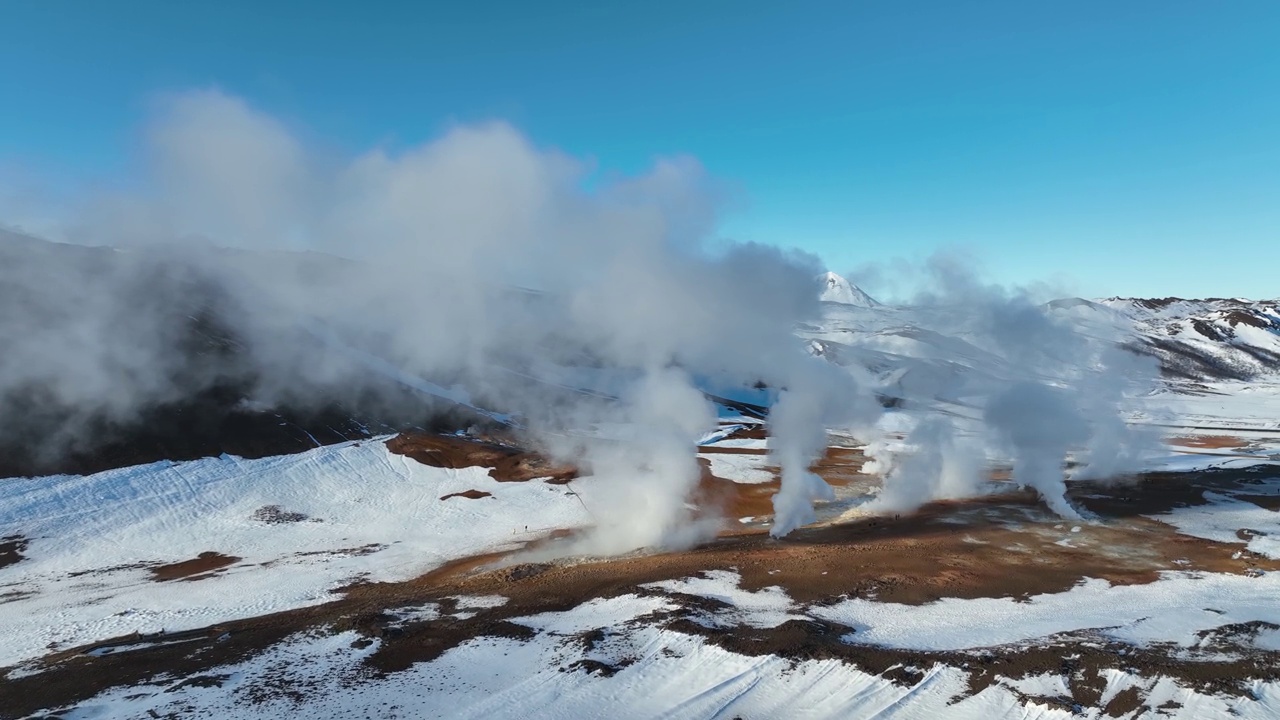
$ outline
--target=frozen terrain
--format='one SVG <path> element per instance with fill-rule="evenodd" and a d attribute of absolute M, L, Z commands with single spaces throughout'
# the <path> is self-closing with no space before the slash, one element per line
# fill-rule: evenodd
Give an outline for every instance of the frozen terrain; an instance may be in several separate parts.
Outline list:
<path fill-rule="evenodd" d="M 888 408 L 873 425 L 831 427 L 813 471 L 832 487 L 810 525 L 781 540 L 769 538 L 780 471 L 770 426 L 752 415 L 774 399 L 766 389 L 724 387 L 700 377 L 699 390 L 719 400 L 720 426 L 696 436 L 699 477 L 683 501 L 688 518 L 714 530 L 689 547 L 630 548 L 619 558 L 598 558 L 576 543 L 618 507 L 617 477 L 530 460 L 543 448 L 502 446 L 517 435 L 414 430 L 444 447 L 476 445 L 476 455 L 443 455 L 429 442 L 393 452 L 388 435 L 312 442 L 322 447 L 249 459 L 230 455 L 126 465 L 96 473 L 15 477 L 0 483 L 0 717 L 407 717 L 583 717 L 609 706 L 616 717 L 1068 717 L 1270 718 L 1280 709 L 1280 402 L 1274 305 L 1231 300 L 1066 302 L 1044 312 L 1106 339 L 1123 329 L 1131 347 L 1160 362 L 1165 373 L 1128 407 L 1125 420 L 1153 437 L 1138 463 L 1100 481 L 1074 470 L 1063 497 L 1081 516 L 1067 519 L 1049 509 L 1042 494 L 1012 479 L 1007 448 L 978 446 L 983 480 L 956 497 L 939 492 L 901 512 L 879 505 L 888 474 L 924 451 L 919 429 L 947 417 L 957 446 L 981 436 L 981 402 L 998 388 L 1024 376 L 1068 381 L 1022 365 L 990 324 L 941 311 L 881 305 L 838 276 L 825 275 L 821 322 L 797 329 L 812 353 L 873 382 Z M 521 381 L 603 400 L 635 392 L 635 378 L 597 366 L 555 363 L 521 369 Z M 436 384 L 366 356 L 365 369 L 499 425 L 519 425 L 519 419 L 488 410 L 459 387 Z M 634 418 L 608 418 L 565 431 L 564 438 L 623 444 L 638 427 Z M 510 456 L 536 469 L 517 476 L 499 468 Z"/>

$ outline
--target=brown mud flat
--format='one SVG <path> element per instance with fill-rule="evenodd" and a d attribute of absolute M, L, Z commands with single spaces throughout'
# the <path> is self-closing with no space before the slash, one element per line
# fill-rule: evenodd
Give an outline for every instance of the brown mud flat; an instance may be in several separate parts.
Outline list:
<path fill-rule="evenodd" d="M 1166 440 L 1168 445 L 1206 449 L 1238 449 L 1247 447 L 1250 443 L 1237 437 L 1222 435 L 1191 435 L 1171 437 Z"/>
<path fill-rule="evenodd" d="M 394 673 L 433 659 L 463 642 L 485 636 L 528 640 L 535 632 L 512 621 L 526 615 L 569 610 L 588 600 L 631 594 L 665 594 L 678 609 L 645 620 L 748 655 L 774 654 L 794 660 L 834 658 L 907 685 L 921 679 L 920 669 L 939 662 L 967 671 L 974 693 L 1001 680 L 1049 673 L 1063 676 L 1071 698 L 1034 698 L 1038 703 L 1098 705 L 1106 683 L 1100 672 L 1114 667 L 1147 677 L 1165 676 L 1201 691 L 1247 695 L 1250 679 L 1280 680 L 1280 654 L 1232 643 L 1230 628 L 1218 628 L 1213 653 L 1190 654 L 1161 647 L 1133 647 L 1081 631 L 1018 645 L 959 652 L 921 652 L 859 645 L 856 629 L 814 619 L 794 620 L 775 628 L 710 629 L 698 621 L 717 609 L 717 601 L 643 587 L 721 569 L 736 572 L 745 591 L 781 586 L 799 609 L 855 597 L 917 605 L 943 598 L 1015 597 L 1066 591 L 1085 578 L 1101 578 L 1118 585 L 1151 583 L 1165 570 L 1242 573 L 1280 570 L 1280 562 L 1246 553 L 1242 545 L 1192 538 L 1141 515 L 1202 501 L 1205 490 L 1247 490 L 1259 480 L 1245 472 L 1150 476 L 1124 486 L 1076 486 L 1075 501 L 1101 517 L 1078 526 L 1051 515 L 1029 492 L 929 505 L 912 514 L 802 529 L 779 541 L 758 532 L 724 537 L 687 550 L 572 563 L 520 563 L 520 555 L 496 553 L 458 560 L 411 581 L 396 583 L 360 583 L 344 588 L 340 598 L 322 605 L 222 624 L 189 642 L 96 657 L 79 648 L 47 655 L 38 674 L 0 682 L 0 717 L 15 717 L 72 704 L 109 688 L 134 685 L 165 675 L 175 684 L 206 676 L 213 668 L 247 659 L 300 632 L 352 630 L 381 642 L 365 662 L 369 678 Z M 509 602 L 464 618 L 450 617 L 458 595 L 502 595 Z M 437 602 L 443 610 L 439 619 L 402 622 L 394 610 Z M 1103 709 L 1118 716 L 1145 706 L 1137 691 L 1120 694 Z"/>
<path fill-rule="evenodd" d="M 1190 507 L 1208 504 L 1204 493 L 1211 492 L 1246 500 L 1264 507 L 1276 504 L 1280 499 L 1275 495 L 1262 491 L 1261 487 L 1269 477 L 1274 477 L 1274 468 L 1248 468 L 1178 473 L 1152 473 L 1105 482 L 1074 482 L 1068 485 L 1068 498 L 1076 505 L 1104 517 L 1128 517 L 1136 515 L 1155 515 L 1167 513 L 1182 507 Z"/>
<path fill-rule="evenodd" d="M 28 546 L 29 542 L 24 536 L 18 535 L 12 535 L 0 538 L 0 568 L 15 564 L 19 562 L 24 558 L 23 553 Z"/>
<path fill-rule="evenodd" d="M 868 460 L 860 448 L 828 447 L 821 458 L 811 467 L 811 471 L 817 474 L 830 484 L 837 487 L 863 476 L 863 467 Z"/>
<path fill-rule="evenodd" d="M 491 493 L 474 489 L 464 491 L 445 495 L 440 497 L 441 502 L 452 498 L 477 499 L 492 497 Z"/>
<path fill-rule="evenodd" d="M 1275 512 L 1280 512 L 1280 496 L 1274 495 L 1259 495 L 1242 492 L 1232 493 L 1233 498 L 1251 503 L 1265 509 Z"/>
<path fill-rule="evenodd" d="M 751 484 L 739 483 L 713 475 L 709 461 L 699 457 L 701 476 L 691 499 L 698 510 L 698 517 L 722 517 L 731 520 L 748 516 L 759 517 L 773 514 L 772 499 L 780 487 L 780 481 L 776 478 L 767 482 Z"/>
<path fill-rule="evenodd" d="M 151 568 L 152 579 L 157 582 L 163 582 L 177 580 L 187 580 L 191 581 L 205 579 L 212 576 L 215 572 L 240 561 L 243 558 L 225 555 L 212 551 L 201 552 L 196 558 L 179 562 L 155 566 Z"/>
<path fill-rule="evenodd" d="M 768 439 L 767 426 L 762 424 L 739 427 L 717 442 L 728 440 L 759 440 L 764 441 Z M 701 445 L 697 449 L 698 454 L 731 454 L 754 455 L 768 455 L 768 449 L 763 447 L 749 448 L 729 447 L 714 445 Z"/>
<path fill-rule="evenodd" d="M 472 467 L 490 468 L 489 476 L 500 482 L 524 482 L 542 478 L 553 484 L 562 484 L 579 477 L 577 467 L 555 463 L 540 453 L 526 450 L 515 446 L 454 435 L 443 435 L 419 432 L 404 432 L 386 441 L 386 446 L 390 452 L 408 457 L 428 466 L 457 469 Z"/>
<path fill-rule="evenodd" d="M 713 446 L 700 446 L 697 450 L 698 454 L 724 454 L 747 455 L 763 456 L 768 455 L 769 451 L 765 448 L 746 448 Z"/>
<path fill-rule="evenodd" d="M 775 476 L 773 480 L 759 483 L 741 483 L 714 475 L 708 458 L 699 457 L 698 461 L 703 473 L 692 500 L 702 511 L 702 515 L 718 515 L 732 520 L 744 517 L 765 517 L 773 514 L 772 498 L 780 488 L 779 468 L 766 466 Z M 828 447 L 824 455 L 809 468 L 835 488 L 845 487 L 856 481 L 868 479 L 861 469 L 867 460 L 859 448 Z M 723 454 L 760 454 L 762 453 L 721 453 Z"/>

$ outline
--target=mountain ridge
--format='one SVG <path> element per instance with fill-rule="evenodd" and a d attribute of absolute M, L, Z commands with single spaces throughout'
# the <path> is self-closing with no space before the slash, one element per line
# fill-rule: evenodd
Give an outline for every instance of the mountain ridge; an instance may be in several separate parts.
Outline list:
<path fill-rule="evenodd" d="M 817 278 L 822 286 L 820 300 L 824 302 L 830 302 L 861 307 L 878 307 L 882 304 L 845 278 L 837 273 L 828 271 Z"/>

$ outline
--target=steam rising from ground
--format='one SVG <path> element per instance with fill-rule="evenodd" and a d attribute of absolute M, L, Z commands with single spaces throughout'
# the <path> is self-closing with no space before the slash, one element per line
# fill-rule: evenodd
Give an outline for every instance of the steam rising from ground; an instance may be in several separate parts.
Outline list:
<path fill-rule="evenodd" d="M 554 453 L 582 463 L 614 489 L 612 504 L 592 509 L 600 523 L 579 551 L 613 553 L 644 546 L 690 544 L 709 532 L 686 505 L 699 477 L 693 443 L 715 423 L 715 413 L 690 378 L 707 376 L 720 385 L 765 383 L 779 392 L 770 420 L 771 451 L 783 474 L 774 532 L 778 536 L 813 520 L 812 501 L 831 498 L 831 489 L 808 470 L 825 448 L 828 425 L 869 427 L 880 412 L 869 387 L 848 370 L 812 357 L 793 329 L 820 316 L 815 279 L 822 269 L 814 257 L 746 243 L 711 249 L 718 205 L 718 189 L 695 160 L 683 157 L 660 159 L 644 174 L 598 181 L 585 162 L 539 147 L 502 122 L 452 128 L 435 140 L 404 150 L 377 149 L 347 160 L 316 151 L 284 124 L 221 92 L 202 90 L 164 100 L 147 136 L 145 171 L 108 193 L 97 195 L 62 226 L 66 239 L 121 248 L 107 268 L 90 259 L 53 277 L 35 277 L 11 263 L 0 267 L 0 287 L 41 302 L 0 314 L 0 334 L 9 346 L 0 363 L 1 431 L 20 421 L 16 409 L 38 387 L 42 400 L 123 423 L 146 407 L 219 381 L 221 366 L 175 369 L 172 346 L 177 327 L 214 297 L 251 359 L 254 401 L 270 403 L 351 391 L 369 383 L 368 352 L 398 371 L 453 389 L 454 396 L 516 415 L 533 439 Z M 1006 362 L 1017 382 L 964 387 L 980 410 L 976 431 L 940 417 L 921 423 L 911 439 L 920 450 L 889 473 L 881 504 L 905 508 L 934 497 L 972 493 L 990 441 L 1003 445 L 1015 460 L 1015 474 L 1063 513 L 1061 461 L 1067 449 L 1086 444 L 1090 463 L 1111 472 L 1132 448 L 1116 419 L 1127 387 L 1114 379 L 1130 358 L 1103 355 L 1021 297 L 978 285 L 956 268 L 939 266 L 936 305 L 977 315 L 975 334 Z M 616 401 L 530 380 L 567 371 L 573 384 L 589 377 L 618 396 Z M 84 428 L 70 421 L 57 441 L 74 441 Z M 328 340 L 324 344 L 298 342 L 300 327 Z"/>
<path fill-rule="evenodd" d="M 888 461 L 883 491 L 870 507 L 888 510 L 910 510 L 930 500 L 959 498 L 976 494 L 987 479 L 992 461 L 1011 463 L 1011 477 L 1018 485 L 1035 489 L 1054 512 L 1067 517 L 1079 517 L 1066 498 L 1063 463 L 1070 456 L 1079 464 L 1075 477 L 1104 479 L 1140 469 L 1142 459 L 1156 447 L 1157 437 L 1149 431 L 1125 423 L 1125 416 L 1139 409 L 1142 396 L 1155 388 L 1159 368 L 1154 358 L 1135 355 L 1121 347 L 1126 338 L 1123 324 L 1094 323 L 1084 332 L 1067 318 L 1057 317 L 1027 293 L 979 283 L 965 265 L 948 256 L 934 257 L 926 268 L 934 290 L 917 298 L 917 306 L 983 354 L 975 364 L 975 372 L 951 376 L 927 385 L 930 393 L 906 398 L 908 409 L 945 397 L 953 403 L 945 412 L 928 414 L 904 439 L 908 448 L 899 462 Z"/>
<path fill-rule="evenodd" d="M 721 384 L 764 382 L 789 389 L 774 427 L 788 465 L 788 496 L 804 497 L 808 460 L 821 450 L 822 424 L 841 404 L 858 405 L 860 390 L 842 373 L 811 374 L 813 364 L 792 327 L 818 314 L 815 279 L 822 268 L 812 256 L 743 243 L 711 252 L 719 193 L 697 162 L 687 157 L 660 159 L 642 175 L 594 182 L 588 164 L 533 144 L 502 122 L 455 127 L 433 141 L 401 151 L 378 149 L 345 161 L 314 151 L 284 124 L 219 91 L 180 94 L 164 100 L 147 136 L 145 173 L 89 203 L 64 232 L 78 243 L 126 248 L 118 278 L 68 270 L 64 288 L 51 293 L 56 312 L 75 321 L 34 328 L 4 327 L 5 337 L 26 337 L 20 361 L 10 356 L 0 368 L 0 394 L 13 395 L 40 383 L 56 388 L 58 402 L 123 421 L 141 408 L 215 381 L 215 377 L 178 381 L 168 369 L 174 325 L 186 317 L 137 300 L 180 268 L 225 299 L 226 317 L 252 357 L 256 401 L 306 397 L 366 383 L 370 368 L 358 360 L 369 352 L 403 372 L 453 389 L 454 396 L 514 414 L 537 442 L 586 465 L 616 490 L 616 507 L 593 508 L 602 522 L 594 547 L 611 552 L 666 542 L 692 542 L 686 502 L 699 477 L 694 441 L 714 426 L 715 414 L 689 377 L 713 377 Z M 610 375 L 622 401 L 610 403 L 529 380 L 549 366 Z M 297 341 L 297 326 L 327 340 L 330 352 Z M 36 279 L 11 273 L 2 282 L 34 293 Z M 623 428 L 622 437 L 593 437 L 581 431 L 595 426 Z M 816 378 L 835 378 L 839 397 L 817 386 Z M 323 251 L 303 256 L 277 251 Z"/>

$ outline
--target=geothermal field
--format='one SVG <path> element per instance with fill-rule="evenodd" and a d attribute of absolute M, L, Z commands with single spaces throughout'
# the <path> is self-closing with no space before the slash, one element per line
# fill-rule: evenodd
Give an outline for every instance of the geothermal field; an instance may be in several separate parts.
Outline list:
<path fill-rule="evenodd" d="M 912 300 L 883 304 L 807 255 L 754 245 L 705 246 L 716 203 L 699 166 L 683 159 L 658 162 L 648 173 L 584 187 L 584 167 L 501 124 L 462 126 L 419 148 L 320 161 L 280 123 L 232 97 L 211 91 L 175 96 L 152 130 L 155 179 L 133 197 L 104 199 L 70 244 L 5 230 L 0 243 L 0 718 L 778 718 L 1271 718 L 1280 716 L 1280 306 L 1242 299 L 1057 298 L 989 283 L 945 255 L 927 262 Z M 208 235 L 176 233 L 192 217 Z"/>
<path fill-rule="evenodd" d="M 344 359 L 397 405 L 342 397 L 321 409 L 293 400 L 248 405 L 230 376 L 114 423 L 59 416 L 85 432 L 36 455 L 13 441 L 0 490 L 0 666 L 0 715 L 7 717 L 587 717 L 607 706 L 618 717 L 1104 717 L 1273 717 L 1280 709 L 1280 430 L 1280 385 L 1267 374 L 1280 347 L 1276 306 L 1238 301 L 1110 301 L 1031 306 L 1009 298 L 980 298 L 967 308 L 881 307 L 835 276 L 824 276 L 818 318 L 793 330 L 813 373 L 842 372 L 876 393 L 855 417 L 821 394 L 787 406 L 805 386 L 729 385 L 666 367 L 649 374 L 602 364 L 547 363 L 511 373 L 512 387 L 543 404 L 529 412 L 495 393 L 493 409 L 324 335 L 296 339 Z M 243 349 L 222 327 L 179 312 L 196 342 L 183 372 L 210 359 L 232 368 Z M 1047 346 L 1009 347 L 993 326 L 1005 317 L 1036 325 Z M 1130 363 L 1153 374 L 1111 377 L 1105 362 Z M 70 253 L 13 239 L 25 252 Z"/>

